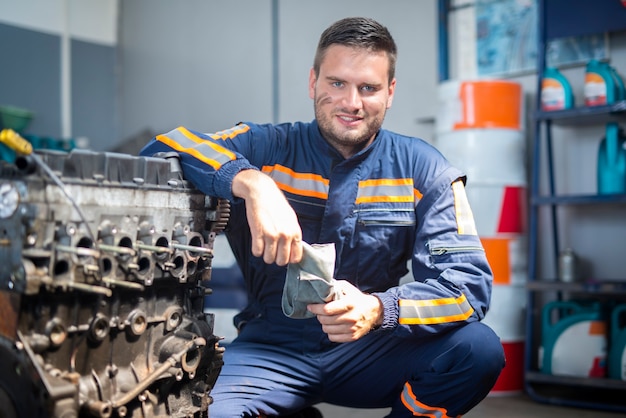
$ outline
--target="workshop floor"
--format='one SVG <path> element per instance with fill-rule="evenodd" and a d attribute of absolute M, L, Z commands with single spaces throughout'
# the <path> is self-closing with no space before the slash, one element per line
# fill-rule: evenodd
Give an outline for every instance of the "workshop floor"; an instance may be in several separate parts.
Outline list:
<path fill-rule="evenodd" d="M 602 411 L 561 407 L 535 402 L 525 394 L 506 396 L 489 396 L 469 413 L 463 416 L 466 418 L 560 418 L 611 418 L 624 417 L 624 413 L 615 413 Z M 322 412 L 324 418 L 382 418 L 388 413 L 388 409 L 363 410 L 338 407 L 326 404 L 321 404 L 316 407 Z"/>

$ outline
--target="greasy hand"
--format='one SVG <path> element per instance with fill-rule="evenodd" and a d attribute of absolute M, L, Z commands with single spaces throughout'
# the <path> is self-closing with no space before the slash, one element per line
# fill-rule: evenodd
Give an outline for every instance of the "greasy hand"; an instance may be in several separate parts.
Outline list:
<path fill-rule="evenodd" d="M 298 263 L 302 257 L 302 245 L 301 241 L 302 233 L 295 213 L 289 204 L 282 192 L 271 178 L 262 172 L 254 170 L 243 170 L 233 178 L 232 189 L 233 194 L 244 199 L 246 203 L 246 213 L 252 237 L 252 254 L 262 258 L 268 264 L 275 263 L 282 266 L 291 263 Z"/>
<path fill-rule="evenodd" d="M 368 333 L 372 328 L 382 325 L 383 309 L 382 303 L 377 297 L 363 293 L 350 283 L 344 280 L 336 281 L 335 286 L 339 286 L 342 296 L 337 300 L 322 304 L 311 304 L 307 307 L 309 311 L 317 315 L 317 318 L 322 325 L 323 330 L 332 342 L 348 342 L 355 341 Z"/>

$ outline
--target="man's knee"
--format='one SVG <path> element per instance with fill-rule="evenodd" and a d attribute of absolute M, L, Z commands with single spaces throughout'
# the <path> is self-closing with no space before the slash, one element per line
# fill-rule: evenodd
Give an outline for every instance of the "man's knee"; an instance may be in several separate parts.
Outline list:
<path fill-rule="evenodd" d="M 432 365 L 433 371 L 459 373 L 475 377 L 482 375 L 495 381 L 504 366 L 505 361 L 503 348 L 499 338 L 487 325 L 478 322 L 467 325 L 455 331 L 453 335 L 447 350 L 442 352 Z"/>
<path fill-rule="evenodd" d="M 505 359 L 504 350 L 500 339 L 491 328 L 481 323 L 477 323 L 472 327 L 471 354 L 472 363 L 477 370 L 484 370 L 484 373 L 493 375 L 497 378 L 505 364 Z"/>

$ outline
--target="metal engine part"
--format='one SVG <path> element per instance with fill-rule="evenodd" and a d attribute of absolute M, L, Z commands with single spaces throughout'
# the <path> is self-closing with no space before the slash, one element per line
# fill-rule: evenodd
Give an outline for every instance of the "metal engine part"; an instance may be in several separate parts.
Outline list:
<path fill-rule="evenodd" d="M 69 153 L 49 151 L 17 158 L 14 164 L 3 163 L 0 174 L 0 401 L 3 417 L 208 417 L 211 391 L 222 365 L 223 349 L 213 331 L 213 314 L 203 312 L 210 277 L 214 237 L 225 226 L 230 211 L 227 202 L 206 196 L 184 181 L 176 156 L 146 157 L 78 150 Z"/>

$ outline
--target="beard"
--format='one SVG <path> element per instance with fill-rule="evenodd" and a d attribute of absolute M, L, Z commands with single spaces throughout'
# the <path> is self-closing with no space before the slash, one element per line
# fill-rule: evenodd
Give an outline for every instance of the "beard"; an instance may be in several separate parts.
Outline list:
<path fill-rule="evenodd" d="M 346 157 L 346 152 L 352 156 L 370 144 L 373 139 L 380 129 L 384 120 L 386 109 L 376 116 L 372 117 L 362 111 L 356 113 L 337 108 L 329 112 L 325 112 L 321 109 L 324 102 L 324 97 L 314 99 L 314 106 L 315 116 L 321 133 L 325 140 Z M 342 126 L 334 120 L 337 113 L 346 114 L 352 114 L 356 116 L 362 117 L 362 122 L 359 127 L 352 129 Z"/>

